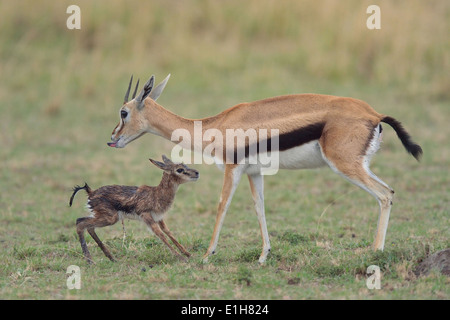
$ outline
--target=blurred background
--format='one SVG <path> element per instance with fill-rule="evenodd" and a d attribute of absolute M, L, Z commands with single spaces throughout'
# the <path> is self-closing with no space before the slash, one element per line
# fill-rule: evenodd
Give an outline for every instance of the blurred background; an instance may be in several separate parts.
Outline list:
<path fill-rule="evenodd" d="M 399 98 L 423 101 L 450 101 L 449 59 L 449 24 L 450 6 L 447 1 L 376 1 L 381 8 L 381 30 L 368 30 L 366 26 L 368 1 L 307 0 L 303 1 L 221 1 L 117 1 L 103 2 L 81 1 L 18 1 L 0 2 L 0 71 L 1 81 L 0 94 L 2 115 L 3 155 L 27 138 L 27 132 L 31 132 L 29 143 L 36 147 L 40 144 L 47 144 L 49 137 L 43 140 L 42 130 L 54 126 L 53 137 L 62 146 L 82 143 L 81 139 L 108 139 L 130 75 L 146 80 L 153 73 L 160 81 L 170 72 L 172 77 L 162 102 L 179 114 L 189 117 L 201 117 L 213 114 L 235 103 L 290 93 L 317 92 L 364 98 L 362 91 L 375 90 L 381 105 L 373 104 L 376 109 L 383 107 L 395 110 L 395 105 L 387 106 L 381 97 L 395 93 Z M 67 8 L 72 3 L 81 8 L 81 30 L 69 30 L 66 26 Z M 103 126 L 104 136 L 93 136 L 89 129 L 93 123 Z M 76 132 L 63 132 L 73 127 Z"/>
<path fill-rule="evenodd" d="M 1 111 L 2 210 L 17 206 L 12 203 L 7 204 L 8 194 L 23 194 L 23 187 L 40 189 L 30 183 L 63 190 L 81 179 L 118 180 L 133 184 L 133 170 L 140 172 L 145 168 L 142 159 L 171 152 L 172 143 L 146 135 L 123 150 L 112 150 L 105 146 L 118 120 L 118 112 L 131 74 L 144 81 L 154 73 L 158 82 L 171 72 L 172 76 L 159 102 L 168 109 L 184 117 L 197 118 L 213 115 L 237 103 L 285 94 L 311 92 L 355 97 L 366 101 L 378 111 L 399 118 L 425 150 L 424 161 L 448 165 L 448 133 L 450 90 L 450 23 L 450 4 L 446 1 L 375 1 L 381 7 L 381 30 L 369 30 L 366 26 L 368 1 L 305 0 L 301 1 L 209 1 L 205 0 L 185 1 L 162 0 L 146 1 L 19 1 L 0 1 L 0 105 Z M 66 11 L 70 4 L 79 5 L 81 12 L 81 30 L 68 30 L 66 23 L 70 16 Z M 389 138 L 384 147 L 399 154 L 401 161 L 406 161 L 406 156 L 396 138 Z"/>
<path fill-rule="evenodd" d="M 35 167 L 58 159 L 58 165 L 67 165 L 70 159 L 96 159 L 104 154 L 107 159 L 125 154 L 132 155 L 142 149 L 132 145 L 124 152 L 113 152 L 104 146 L 118 120 L 118 112 L 131 74 L 144 81 L 154 73 L 158 82 L 171 72 L 170 82 L 159 102 L 170 110 L 185 117 L 199 118 L 215 114 L 237 103 L 285 94 L 311 92 L 355 97 L 366 101 L 378 111 L 399 118 L 420 142 L 426 137 L 432 143 L 448 145 L 446 128 L 449 119 L 450 83 L 449 31 L 450 5 L 447 1 L 375 1 L 381 7 L 381 30 L 369 30 L 366 26 L 368 1 L 305 0 L 301 1 L 215 1 L 200 0 L 186 1 L 163 0 L 94 2 L 90 1 L 19 1 L 0 1 L 0 57 L 1 159 L 4 168 Z M 156 156 L 169 150 L 171 143 L 146 137 L 133 144 L 147 147 L 141 154 Z M 70 16 L 66 11 L 70 4 L 79 5 L 81 12 L 81 30 L 68 30 L 66 23 Z M 438 148 L 438 154 L 425 152 L 425 158 L 446 161 L 449 151 Z M 13 181 L 20 177 L 3 172 Z M 393 147 L 402 148 L 391 138 Z"/>
<path fill-rule="evenodd" d="M 118 112 L 131 75 L 145 81 L 154 73 L 158 83 L 171 72 L 172 76 L 158 103 L 181 116 L 195 118 L 210 116 L 238 103 L 279 95 L 310 92 L 354 97 L 365 100 L 378 111 L 399 119 L 424 150 L 423 162 L 419 164 L 409 157 L 391 130 L 386 133 L 382 149 L 374 160 L 374 171 L 402 192 L 398 196 L 406 211 L 414 210 L 420 202 L 419 216 L 435 212 L 439 217 L 437 224 L 421 231 L 424 236 L 431 230 L 442 234 L 448 212 L 450 109 L 450 2 L 445 0 L 365 1 L 310 0 L 188 1 L 163 0 L 141 1 L 36 1 L 0 1 L 0 125 L 1 143 L 0 208 L 3 226 L 0 233 L 2 246 L 7 247 L 6 238 L 22 243 L 35 244 L 55 236 L 48 227 L 62 234 L 74 233 L 73 223 L 81 214 L 82 200 L 78 198 L 77 210 L 68 210 L 67 203 L 72 185 L 87 181 L 94 187 L 106 184 L 156 184 L 161 173 L 150 166 L 146 158 L 170 154 L 173 144 L 155 136 L 146 135 L 122 150 L 109 149 L 106 144 L 119 119 Z M 292 191 L 303 186 L 318 204 L 310 221 L 314 227 L 317 216 L 329 202 L 320 203 L 320 199 L 334 200 L 332 193 L 351 186 L 331 173 L 320 175 L 280 172 L 279 176 L 268 179 L 269 213 L 293 210 L 292 199 L 276 188 L 283 182 Z M 204 179 L 181 191 L 179 210 L 183 205 L 207 220 L 202 237 L 206 242 L 212 230 L 215 210 L 222 180 L 214 167 L 198 166 Z M 368 30 L 366 7 L 375 3 L 381 7 L 381 30 Z M 68 18 L 67 7 L 74 4 L 81 8 L 81 30 L 69 30 L 65 24 Z M 236 195 L 235 208 L 241 208 L 244 200 L 248 211 L 252 211 L 249 193 L 246 189 Z M 289 220 L 293 226 L 302 221 L 307 227 L 309 219 L 303 216 Z M 375 224 L 375 206 L 372 198 L 364 211 L 371 212 Z M 202 226 L 204 222 L 187 220 L 188 225 Z M 331 193 L 323 198 L 324 186 L 328 186 Z M 402 195 L 416 201 L 402 201 Z M 282 218 L 272 217 L 274 225 Z M 77 251 L 76 238 L 70 238 Z M 372 234 L 374 225 L 366 232 Z"/>
<path fill-rule="evenodd" d="M 289 93 L 314 92 L 358 96 L 358 87 L 373 88 L 382 96 L 384 91 L 395 92 L 404 99 L 449 100 L 449 19 L 450 5 L 445 1 L 376 1 L 381 8 L 382 30 L 368 30 L 366 26 L 368 1 L 319 1 L 237 1 L 111 1 L 107 3 L 87 1 L 21 1 L 2 1 L 0 5 L 1 55 L 0 71 L 2 83 L 0 94 L 3 109 L 2 133 L 8 149 L 20 140 L 20 130 L 44 117 L 45 128 L 67 117 L 71 121 L 84 117 L 82 113 L 93 113 L 91 121 L 108 120 L 111 131 L 111 116 L 116 114 L 131 73 L 145 80 L 153 73 L 161 80 L 169 73 L 173 74 L 165 102 L 185 116 L 206 116 L 238 102 Z M 81 8 L 81 30 L 70 30 L 66 27 L 67 7 L 75 3 Z M 33 144 L 44 143 L 35 130 Z M 14 126 L 20 113 L 22 126 Z M 60 131 L 58 137 L 64 140 Z"/>

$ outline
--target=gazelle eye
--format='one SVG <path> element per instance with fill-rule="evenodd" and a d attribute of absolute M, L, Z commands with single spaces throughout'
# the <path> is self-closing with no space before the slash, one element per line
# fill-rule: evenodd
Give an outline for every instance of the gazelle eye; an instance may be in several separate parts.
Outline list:
<path fill-rule="evenodd" d="M 123 119 L 127 117 L 128 113 L 127 111 L 123 110 L 121 110 L 121 116 Z"/>
<path fill-rule="evenodd" d="M 185 171 L 181 168 L 180 168 L 176 170 L 177 173 L 181 173 Z"/>

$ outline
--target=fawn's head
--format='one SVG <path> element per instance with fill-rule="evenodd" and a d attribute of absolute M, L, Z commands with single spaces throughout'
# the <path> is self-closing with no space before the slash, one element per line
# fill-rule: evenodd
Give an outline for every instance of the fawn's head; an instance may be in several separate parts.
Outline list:
<path fill-rule="evenodd" d="M 139 84 L 139 79 L 136 85 L 131 101 L 128 101 L 133 78 L 133 76 L 131 77 L 128 88 L 125 95 L 123 105 L 120 110 L 120 119 L 118 124 L 113 131 L 111 138 L 112 142 L 107 143 L 109 147 L 123 148 L 129 143 L 146 133 L 150 127 L 147 119 L 153 118 L 151 112 L 157 109 L 157 105 L 156 101 L 161 94 L 170 77 L 170 73 L 161 83 L 154 87 L 154 78 L 153 74 L 142 89 L 137 97 L 136 96 Z M 158 134 L 158 132 L 154 132 L 153 133 Z"/>
<path fill-rule="evenodd" d="M 149 159 L 154 165 L 161 169 L 166 173 L 172 176 L 176 180 L 178 184 L 180 184 L 193 181 L 197 181 L 199 177 L 199 173 L 197 170 L 189 168 L 185 164 L 181 163 L 174 163 L 163 154 L 162 158 L 164 162 L 160 162 L 152 159 Z"/>

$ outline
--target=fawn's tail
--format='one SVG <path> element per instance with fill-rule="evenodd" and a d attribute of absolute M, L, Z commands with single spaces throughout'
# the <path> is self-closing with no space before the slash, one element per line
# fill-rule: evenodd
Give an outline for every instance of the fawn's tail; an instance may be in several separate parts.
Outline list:
<path fill-rule="evenodd" d="M 79 191 L 83 189 L 85 190 L 88 195 L 92 192 L 91 188 L 85 183 L 86 184 L 82 187 L 78 186 L 78 185 L 73 188 L 73 193 L 70 199 L 69 206 L 72 206 L 72 204 L 75 194 Z"/>

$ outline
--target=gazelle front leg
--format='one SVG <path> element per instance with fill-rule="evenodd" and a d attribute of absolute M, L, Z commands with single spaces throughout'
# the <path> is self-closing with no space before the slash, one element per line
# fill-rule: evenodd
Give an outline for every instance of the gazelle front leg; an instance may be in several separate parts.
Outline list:
<path fill-rule="evenodd" d="M 248 175 L 248 177 L 257 215 L 260 227 L 262 240 L 263 240 L 263 247 L 262 252 L 259 259 L 259 263 L 264 263 L 271 248 L 270 243 L 266 222 L 265 216 L 264 199 L 264 181 L 262 175 L 258 174 L 259 175 Z"/>
<path fill-rule="evenodd" d="M 226 164 L 225 169 L 223 185 L 217 213 L 215 225 L 212 237 L 208 248 L 206 252 L 203 257 L 203 262 L 207 263 L 210 255 L 215 253 L 219 237 L 220 231 L 222 227 L 225 216 L 235 191 L 242 175 L 243 169 L 243 165 L 236 165 Z"/>

